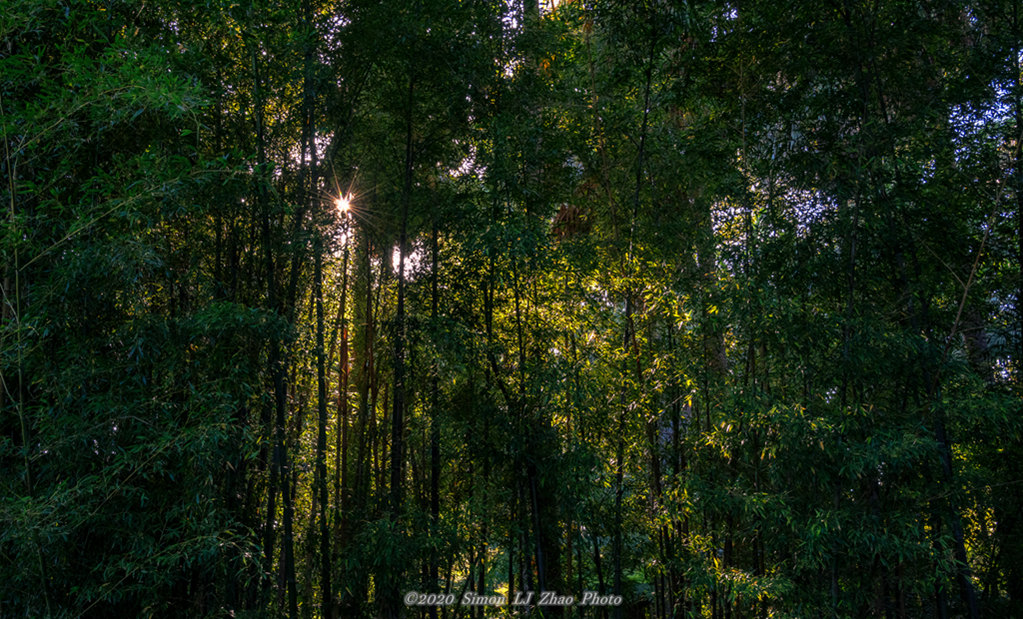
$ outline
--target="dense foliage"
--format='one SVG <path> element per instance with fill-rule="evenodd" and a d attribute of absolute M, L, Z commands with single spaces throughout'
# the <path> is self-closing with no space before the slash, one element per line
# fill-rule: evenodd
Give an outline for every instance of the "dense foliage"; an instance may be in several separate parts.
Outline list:
<path fill-rule="evenodd" d="M 8 0 L 0 14 L 2 320 L 0 324 L 0 615 L 7 617 L 497 617 L 1023 616 L 1023 8 L 1003 0 L 838 0 L 822 3 L 583 0 L 251 1 Z M 621 595 L 621 606 L 462 606 L 465 593 L 509 596 L 526 590 Z M 453 605 L 407 606 L 409 591 L 453 593 Z"/>

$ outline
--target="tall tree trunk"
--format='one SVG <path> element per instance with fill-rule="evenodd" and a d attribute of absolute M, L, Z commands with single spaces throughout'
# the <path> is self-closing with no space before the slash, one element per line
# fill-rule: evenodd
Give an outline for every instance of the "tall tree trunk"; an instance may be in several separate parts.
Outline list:
<path fill-rule="evenodd" d="M 412 190 L 414 162 L 413 133 L 413 114 L 415 79 L 411 59 L 409 63 L 405 117 L 406 125 L 404 175 L 401 196 L 401 214 L 398 247 L 399 252 L 398 285 L 394 332 L 394 369 L 390 469 L 390 501 L 389 512 L 393 522 L 400 521 L 404 495 L 404 426 L 405 390 L 405 337 L 405 300 L 406 286 L 405 265 L 406 261 L 408 216 Z M 400 606 L 398 586 L 401 577 L 393 572 L 388 575 L 392 580 L 384 591 L 385 614 L 389 617 L 398 617 Z"/>
<path fill-rule="evenodd" d="M 307 38 L 304 53 L 303 114 L 303 161 L 307 162 L 305 192 L 309 210 L 314 216 L 314 299 L 316 320 L 315 347 L 317 374 L 317 435 L 314 459 L 315 463 L 314 491 L 316 500 L 319 537 L 320 612 L 322 617 L 330 618 L 332 609 L 332 586 L 330 572 L 331 559 L 329 542 L 328 511 L 329 506 L 326 475 L 327 405 L 327 389 L 325 347 L 325 327 L 323 297 L 323 249 L 318 190 L 318 165 L 315 141 L 315 88 L 313 72 L 315 47 L 314 42 L 315 30 L 313 26 L 310 0 L 302 0 L 302 27 Z"/>
<path fill-rule="evenodd" d="M 268 416 L 266 427 L 272 428 L 274 438 L 271 477 L 267 495 L 267 518 L 264 530 L 264 571 L 269 574 L 273 559 L 275 542 L 276 498 L 279 491 L 284 499 L 284 509 L 285 533 L 283 541 L 281 568 L 288 588 L 289 598 L 289 616 L 293 618 L 297 616 L 297 598 L 294 573 L 292 524 L 293 512 L 287 483 L 285 441 L 286 384 L 285 379 L 286 368 L 281 352 L 280 340 L 273 338 L 270 343 L 269 359 L 273 385 L 273 424 L 270 426 Z M 278 297 L 272 247 L 270 217 L 270 202 L 267 189 L 266 166 L 265 129 L 262 93 L 262 77 L 255 43 L 251 47 L 251 58 L 254 81 L 254 97 L 257 151 L 257 197 L 262 215 L 262 231 L 266 278 L 267 306 L 281 316 L 282 308 Z"/>
<path fill-rule="evenodd" d="M 644 74 L 643 107 L 639 132 L 639 139 L 629 232 L 628 248 L 623 263 L 626 277 L 630 277 L 633 268 L 635 233 L 641 200 L 641 190 L 645 173 L 645 161 L 656 42 L 656 31 L 652 15 L 649 26 L 649 47 Z M 615 595 L 622 595 L 623 563 L 623 518 L 624 472 L 627 396 L 624 387 L 618 413 L 617 426 L 613 546 L 613 591 Z M 630 356 L 635 367 L 637 388 L 639 388 L 641 376 L 639 353 L 635 333 L 634 313 L 635 309 L 634 297 L 637 292 L 630 286 L 625 295 L 626 310 L 622 347 L 629 352 L 624 362 L 623 375 L 630 373 L 629 362 Z M 615 619 L 621 619 L 623 610 L 622 606 L 616 606 L 614 610 Z"/>
<path fill-rule="evenodd" d="M 439 385 L 439 363 L 435 360 L 431 371 L 430 420 L 430 509 L 432 533 L 435 537 L 439 535 L 440 495 L 439 490 L 441 466 L 440 461 Z M 438 289 L 439 273 L 439 255 L 438 222 L 435 214 L 432 222 L 431 241 L 432 270 L 431 275 L 431 320 L 434 330 L 438 328 L 439 312 L 439 293 Z M 433 592 L 438 584 L 438 560 L 437 551 L 434 547 L 430 553 L 428 569 L 428 592 Z M 437 606 L 429 606 L 429 615 L 431 619 L 437 619 Z M 511 586 L 509 583 L 509 595 Z"/>
<path fill-rule="evenodd" d="M 335 433 L 335 461 L 334 492 L 337 509 L 335 520 L 335 535 L 342 540 L 348 531 L 348 515 L 350 511 L 351 492 L 348 473 L 348 458 L 350 435 L 348 387 L 350 370 L 349 365 L 349 329 L 346 315 L 349 259 L 349 222 L 345 214 L 344 227 L 344 248 L 343 252 L 341 290 L 337 318 L 340 335 L 338 373 L 337 429 Z"/>

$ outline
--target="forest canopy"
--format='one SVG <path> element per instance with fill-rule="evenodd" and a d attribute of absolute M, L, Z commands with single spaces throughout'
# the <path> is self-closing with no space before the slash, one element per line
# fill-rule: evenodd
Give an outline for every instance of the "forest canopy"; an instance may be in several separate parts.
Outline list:
<path fill-rule="evenodd" d="M 1023 616 L 1023 10 L 1012 0 L 832 0 L 813 2 L 665 0 L 158 0 L 7 0 L 0 12 L 0 379 L 0 617 L 564 617 L 734 618 Z M 542 591 L 570 601 L 544 605 Z"/>

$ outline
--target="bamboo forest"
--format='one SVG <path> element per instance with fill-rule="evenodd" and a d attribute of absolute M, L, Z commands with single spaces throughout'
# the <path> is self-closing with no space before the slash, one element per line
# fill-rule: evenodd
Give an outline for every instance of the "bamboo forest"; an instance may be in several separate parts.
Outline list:
<path fill-rule="evenodd" d="M 1023 3 L 1003 0 L 3 0 L 0 19 L 0 617 L 382 619 L 673 619 L 1023 617 Z"/>

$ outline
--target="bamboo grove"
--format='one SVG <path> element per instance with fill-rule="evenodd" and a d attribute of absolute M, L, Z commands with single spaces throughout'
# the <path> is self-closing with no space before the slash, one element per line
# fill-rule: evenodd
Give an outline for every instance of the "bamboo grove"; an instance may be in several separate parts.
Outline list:
<path fill-rule="evenodd" d="M 998 0 L 827 0 L 823 2 L 562 0 L 251 0 L 7 0 L 0 14 L 2 341 L 0 348 L 0 615 L 7 617 L 711 617 L 1008 617 L 1023 614 L 1023 310 L 1023 41 L 1020 3 Z M 468 604 L 464 600 L 546 591 L 575 597 L 568 606 Z M 408 605 L 409 592 L 450 595 L 452 604 Z M 583 593 L 622 598 L 619 605 L 581 605 Z"/>

